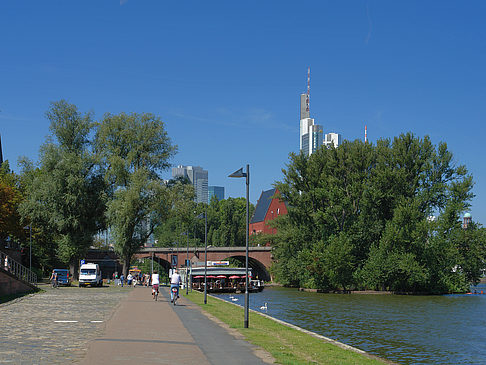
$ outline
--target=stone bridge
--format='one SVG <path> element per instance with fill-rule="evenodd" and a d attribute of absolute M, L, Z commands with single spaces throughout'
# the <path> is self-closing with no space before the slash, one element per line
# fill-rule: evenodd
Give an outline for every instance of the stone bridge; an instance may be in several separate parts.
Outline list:
<path fill-rule="evenodd" d="M 205 247 L 180 247 L 178 248 L 174 247 L 166 248 L 154 247 L 141 249 L 135 254 L 135 258 L 150 258 L 157 261 L 168 270 L 173 256 L 178 256 L 178 267 L 182 264 L 187 257 L 195 265 L 204 265 Z M 268 270 L 273 262 L 272 248 L 268 246 L 262 247 L 249 247 L 249 267 L 252 267 L 253 276 L 266 281 L 270 281 L 271 277 Z M 207 247 L 207 261 L 219 261 L 231 258 L 236 259 L 244 264 L 246 255 L 245 247 Z"/>

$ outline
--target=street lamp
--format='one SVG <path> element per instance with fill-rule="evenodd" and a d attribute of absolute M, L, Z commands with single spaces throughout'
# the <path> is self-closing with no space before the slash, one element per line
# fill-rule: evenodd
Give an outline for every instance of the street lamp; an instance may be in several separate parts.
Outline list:
<path fill-rule="evenodd" d="M 188 295 L 188 288 L 189 282 L 188 278 L 189 272 L 189 260 L 188 256 L 189 240 L 189 231 L 185 231 L 187 232 L 183 232 L 182 235 L 186 235 L 187 236 L 187 240 L 186 259 L 186 295 Z"/>
<path fill-rule="evenodd" d="M 249 163 L 246 166 L 246 172 L 247 173 L 243 172 L 243 167 L 228 176 L 229 177 L 239 178 L 246 177 L 246 249 L 245 268 L 246 272 L 245 285 L 245 311 L 244 328 L 249 328 L 249 290 L 248 292 L 249 284 L 248 266 L 249 234 L 249 184 L 250 178 L 249 167 Z"/>
<path fill-rule="evenodd" d="M 204 304 L 207 304 L 207 209 L 205 212 L 198 215 L 197 218 L 201 219 L 204 215 L 205 221 L 205 261 L 204 280 Z"/>

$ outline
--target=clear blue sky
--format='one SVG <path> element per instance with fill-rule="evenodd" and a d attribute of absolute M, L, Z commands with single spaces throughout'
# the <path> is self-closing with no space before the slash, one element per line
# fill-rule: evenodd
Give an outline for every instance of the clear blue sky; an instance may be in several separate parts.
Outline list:
<path fill-rule="evenodd" d="M 382 137 L 391 138 L 409 130 L 420 137 L 429 135 L 434 143 L 446 141 L 457 163 L 466 165 L 476 181 L 472 212 L 475 221 L 486 224 L 486 173 L 484 167 L 486 96 L 486 2 L 362 1 L 210 1 L 92 0 L 64 1 L 4 1 L 0 3 L 0 125 L 4 156 L 18 172 L 17 159 L 24 155 L 37 161 L 39 148 L 49 131 L 45 114 L 50 102 L 64 98 L 84 111 L 93 111 L 98 119 L 106 112 L 151 112 L 161 117 L 174 144 L 180 146 L 172 164 L 197 165 L 209 170 L 209 184 L 225 186 L 227 197 L 245 196 L 244 179 L 229 179 L 227 175 L 249 163 L 251 171 L 250 199 L 254 204 L 262 191 L 271 188 L 274 181 L 280 180 L 290 152 L 299 149 L 299 94 L 306 90 L 307 67 L 311 66 L 311 114 L 326 132 L 337 132 L 347 139 L 363 139 L 365 123 L 371 143 Z"/>

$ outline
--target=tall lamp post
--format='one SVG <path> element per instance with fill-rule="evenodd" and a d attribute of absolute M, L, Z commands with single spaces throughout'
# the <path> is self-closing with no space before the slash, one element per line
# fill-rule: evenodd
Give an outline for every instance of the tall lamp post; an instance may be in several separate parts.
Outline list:
<path fill-rule="evenodd" d="M 188 253 L 189 243 L 189 231 L 187 231 L 182 234 L 185 234 L 187 236 L 187 240 L 186 257 L 186 295 L 188 295 L 189 276 L 189 257 Z"/>
<path fill-rule="evenodd" d="M 249 167 L 249 163 L 246 166 L 246 172 L 243 172 L 243 167 L 228 176 L 229 177 L 239 178 L 246 177 L 246 249 L 245 268 L 246 272 L 245 279 L 245 309 L 244 328 L 249 328 L 249 290 L 248 292 L 249 284 L 248 266 L 249 236 L 249 184 L 250 178 Z"/>
<path fill-rule="evenodd" d="M 197 218 L 201 219 L 201 218 L 205 217 L 205 234 L 204 238 L 205 242 L 205 261 L 204 280 L 204 304 L 207 304 L 207 209 L 205 212 L 198 215 Z"/>

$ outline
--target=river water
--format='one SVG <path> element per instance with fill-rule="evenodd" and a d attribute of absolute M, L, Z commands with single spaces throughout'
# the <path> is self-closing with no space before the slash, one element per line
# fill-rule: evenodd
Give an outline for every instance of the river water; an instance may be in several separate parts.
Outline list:
<path fill-rule="evenodd" d="M 301 292 L 295 289 L 269 287 L 260 293 L 250 294 L 250 308 L 366 351 L 401 364 L 486 364 L 486 295 L 405 296 L 399 295 L 353 294 L 325 294 Z M 232 302 L 240 305 L 244 305 L 244 294 L 232 294 L 238 300 Z M 230 294 L 222 294 L 218 297 L 231 301 Z M 482 290 L 486 293 L 486 285 L 476 287 L 478 293 Z M 266 311 L 259 308 L 268 302 Z"/>

